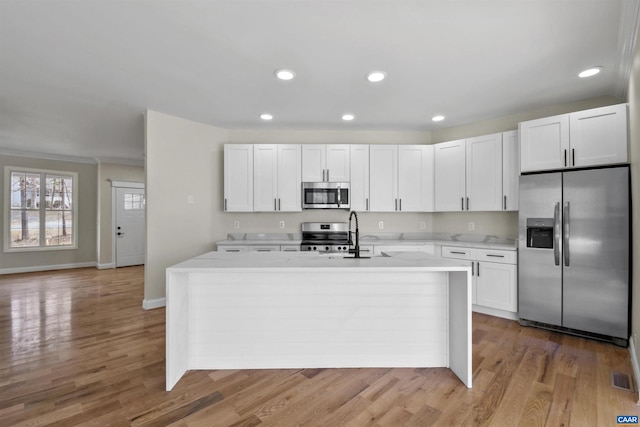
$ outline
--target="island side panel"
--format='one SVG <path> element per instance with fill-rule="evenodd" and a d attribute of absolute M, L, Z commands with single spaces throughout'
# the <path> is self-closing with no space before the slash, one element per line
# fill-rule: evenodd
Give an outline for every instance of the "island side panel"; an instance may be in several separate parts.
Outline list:
<path fill-rule="evenodd" d="M 219 270 L 203 273 L 193 272 L 190 285 L 190 369 L 318 368 L 325 367 L 448 367 L 447 272 L 407 271 L 388 269 L 371 272 L 343 269 L 336 271 L 305 269 L 278 269 L 229 273 Z"/>
<path fill-rule="evenodd" d="M 189 279 L 190 273 L 182 272 L 173 272 L 167 268 L 166 278 L 166 390 L 170 391 L 182 376 L 189 368 L 189 337 L 188 333 L 189 327 L 188 321 L 189 303 Z"/>
<path fill-rule="evenodd" d="M 468 388 L 472 387 L 472 312 L 471 308 L 472 304 L 472 282 L 470 269 L 467 271 L 451 271 L 449 274 L 449 323 L 450 327 L 449 332 L 449 346 L 450 368 Z"/>

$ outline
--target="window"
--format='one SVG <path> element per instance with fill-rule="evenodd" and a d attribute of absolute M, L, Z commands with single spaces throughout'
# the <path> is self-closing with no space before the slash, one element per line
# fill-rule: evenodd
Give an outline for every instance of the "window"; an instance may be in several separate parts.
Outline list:
<path fill-rule="evenodd" d="M 124 210 L 140 210 L 144 209 L 144 195 L 136 193 L 124 193 Z"/>
<path fill-rule="evenodd" d="M 77 173 L 5 167 L 5 200 L 9 210 L 5 214 L 5 229 L 9 231 L 5 237 L 5 251 L 18 251 L 60 249 L 73 249 L 77 247 L 77 202 Z"/>

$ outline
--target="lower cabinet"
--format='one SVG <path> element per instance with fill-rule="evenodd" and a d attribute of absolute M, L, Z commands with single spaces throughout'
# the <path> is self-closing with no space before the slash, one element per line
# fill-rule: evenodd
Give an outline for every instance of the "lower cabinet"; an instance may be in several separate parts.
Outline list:
<path fill-rule="evenodd" d="M 279 252 L 277 251 L 292 252 L 292 251 L 299 252 L 300 250 L 300 245 L 233 245 L 223 245 L 217 245 L 217 251 L 224 252 L 234 253 L 241 252 Z"/>
<path fill-rule="evenodd" d="M 232 245 L 217 245 L 217 251 L 224 252 L 228 252 L 232 253 L 239 252 L 247 252 L 248 250 L 248 246 Z"/>
<path fill-rule="evenodd" d="M 380 255 L 384 252 L 405 252 L 416 251 L 425 252 L 431 254 L 435 254 L 435 244 L 406 245 L 377 245 L 377 243 L 374 247 L 374 255 Z"/>
<path fill-rule="evenodd" d="M 446 258 L 466 260 L 472 262 L 472 300 L 474 311 L 511 319 L 517 319 L 517 255 L 515 251 L 481 249 L 451 246 L 442 246 L 441 257 Z"/>

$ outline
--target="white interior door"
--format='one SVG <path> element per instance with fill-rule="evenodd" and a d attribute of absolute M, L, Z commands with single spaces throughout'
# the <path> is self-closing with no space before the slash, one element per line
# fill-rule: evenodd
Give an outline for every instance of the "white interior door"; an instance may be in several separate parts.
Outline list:
<path fill-rule="evenodd" d="M 138 188 L 116 188 L 116 219 L 115 223 L 116 255 L 116 267 L 120 267 L 144 264 L 145 252 L 145 208 L 144 189 Z"/>

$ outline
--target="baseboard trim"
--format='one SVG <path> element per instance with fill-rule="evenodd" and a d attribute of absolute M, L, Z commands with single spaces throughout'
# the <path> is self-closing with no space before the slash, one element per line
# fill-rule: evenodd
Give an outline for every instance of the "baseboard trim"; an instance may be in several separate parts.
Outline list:
<path fill-rule="evenodd" d="M 488 307 L 473 304 L 472 307 L 472 311 L 493 316 L 498 317 L 504 318 L 510 320 L 518 320 L 518 312 L 513 312 L 497 309 L 495 309 Z"/>
<path fill-rule="evenodd" d="M 116 266 L 114 262 L 109 263 L 99 264 L 96 265 L 97 269 L 109 269 L 116 268 Z"/>
<path fill-rule="evenodd" d="M 638 400 L 637 404 L 640 405 L 640 367 L 638 363 L 637 353 L 635 347 L 635 342 L 632 335 L 629 339 L 629 349 L 631 360 L 632 365 L 634 373 L 634 377 L 637 389 L 639 394 L 638 396 Z"/>
<path fill-rule="evenodd" d="M 163 298 L 149 299 L 144 299 L 142 305 L 143 309 L 147 310 L 159 308 L 167 306 L 166 305 L 166 299 L 164 296 Z"/>
<path fill-rule="evenodd" d="M 70 269 L 92 267 L 96 267 L 96 262 L 87 262 L 83 263 L 64 264 L 41 266 L 36 266 L 24 267 L 10 268 L 0 269 L 0 275 L 23 273 L 37 272 Z"/>

